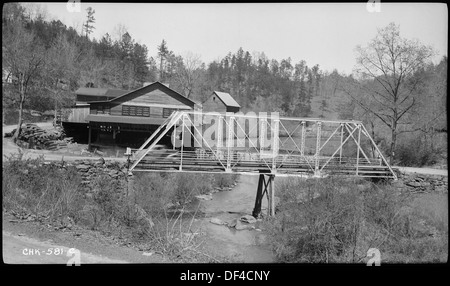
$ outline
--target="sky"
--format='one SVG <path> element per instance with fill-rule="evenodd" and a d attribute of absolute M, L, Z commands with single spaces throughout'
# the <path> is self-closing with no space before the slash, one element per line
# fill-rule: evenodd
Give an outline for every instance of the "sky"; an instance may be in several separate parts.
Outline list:
<path fill-rule="evenodd" d="M 161 4 L 153 3 L 90 3 L 81 1 L 80 12 L 69 12 L 66 3 L 39 3 L 47 12 L 50 19 L 58 19 L 68 26 L 72 26 L 80 32 L 83 23 L 86 19 L 86 7 L 92 7 L 95 11 L 95 29 L 92 37 L 99 39 L 108 32 L 114 39 L 120 26 L 126 27 L 132 38 L 148 47 L 149 55 L 155 57 L 157 53 L 157 46 L 165 39 L 170 50 L 180 55 L 190 52 L 200 55 L 202 61 L 206 63 L 221 59 L 230 52 L 234 53 L 241 47 L 246 51 L 259 53 L 263 52 L 270 59 L 280 60 L 290 58 L 294 64 L 304 59 L 309 67 L 318 64 L 322 70 L 330 71 L 334 69 L 347 74 L 351 74 L 356 62 L 355 46 L 359 45 L 366 46 L 376 35 L 377 29 L 385 27 L 391 22 L 399 23 L 401 36 L 410 39 L 417 39 L 424 44 L 433 46 L 437 53 L 433 60 L 436 64 L 447 52 L 448 14 L 447 5 L 440 3 L 381 3 L 379 12 L 369 12 L 365 2 L 359 3 L 235 3 L 231 4 L 219 3 L 202 4 L 184 3 Z"/>

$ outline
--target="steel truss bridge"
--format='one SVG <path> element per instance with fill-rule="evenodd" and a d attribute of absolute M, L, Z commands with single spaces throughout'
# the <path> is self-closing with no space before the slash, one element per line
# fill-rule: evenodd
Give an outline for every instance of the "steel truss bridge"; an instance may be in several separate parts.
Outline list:
<path fill-rule="evenodd" d="M 274 215 L 274 179 L 276 175 L 309 177 L 348 176 L 371 178 L 397 179 L 396 175 L 366 129 L 360 121 L 315 119 L 307 118 L 288 118 L 278 117 L 276 113 L 245 114 L 239 113 L 205 113 L 194 111 L 176 111 L 133 153 L 130 171 L 225 173 L 260 174 L 254 212 L 254 217 L 259 214 L 263 197 L 266 193 L 269 201 L 269 214 Z M 165 146 L 160 145 L 165 142 Z"/>

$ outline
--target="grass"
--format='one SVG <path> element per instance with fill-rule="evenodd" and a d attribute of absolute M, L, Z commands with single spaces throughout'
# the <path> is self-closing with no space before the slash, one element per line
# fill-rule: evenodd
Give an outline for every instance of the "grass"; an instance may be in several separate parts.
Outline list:
<path fill-rule="evenodd" d="M 315 180 L 287 179 L 277 184 L 280 203 L 276 217 L 269 220 L 267 225 L 278 262 L 320 263 L 367 263 L 367 251 L 371 248 L 378 248 L 381 253 L 382 263 L 423 263 L 446 262 L 448 253 L 448 221 L 443 220 L 443 214 L 436 216 L 433 205 L 421 209 L 422 202 L 409 193 L 401 193 L 388 183 L 376 184 L 359 180 L 355 181 L 338 178 Z M 443 199 L 435 199 L 434 205 Z M 422 199 L 428 202 L 430 198 Z"/>

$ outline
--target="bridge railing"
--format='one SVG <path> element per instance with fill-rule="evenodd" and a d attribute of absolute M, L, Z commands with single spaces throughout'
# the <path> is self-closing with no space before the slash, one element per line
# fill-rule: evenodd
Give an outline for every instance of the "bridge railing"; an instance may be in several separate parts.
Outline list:
<path fill-rule="evenodd" d="M 317 176 L 332 174 L 346 174 L 352 171 L 356 175 L 379 175 L 396 178 L 393 171 L 361 122 L 345 120 L 338 121 L 306 118 L 286 118 L 273 114 L 205 113 L 189 111 L 175 112 L 141 147 L 136 155 L 132 170 L 141 163 L 140 169 L 172 168 L 177 165 L 177 170 L 215 170 L 223 172 L 244 172 L 262 170 L 274 174 L 281 172 L 289 174 L 303 172 Z M 166 156 L 159 151 L 153 149 L 164 136 L 171 136 L 172 146 L 167 148 L 174 151 Z"/>

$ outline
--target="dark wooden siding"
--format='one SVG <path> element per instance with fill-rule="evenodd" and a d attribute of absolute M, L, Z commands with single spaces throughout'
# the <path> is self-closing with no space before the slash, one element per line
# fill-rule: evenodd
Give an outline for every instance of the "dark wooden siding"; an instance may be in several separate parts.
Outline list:
<path fill-rule="evenodd" d="M 112 99 L 105 96 L 99 96 L 83 95 L 80 94 L 76 95 L 76 101 L 79 102 L 83 102 L 100 101 L 105 101 L 110 99 Z"/>
<path fill-rule="evenodd" d="M 229 112 L 231 112 L 235 113 L 240 111 L 240 108 L 238 107 L 233 107 L 235 106 L 231 107 L 233 106 L 228 106 L 226 111 Z"/>

